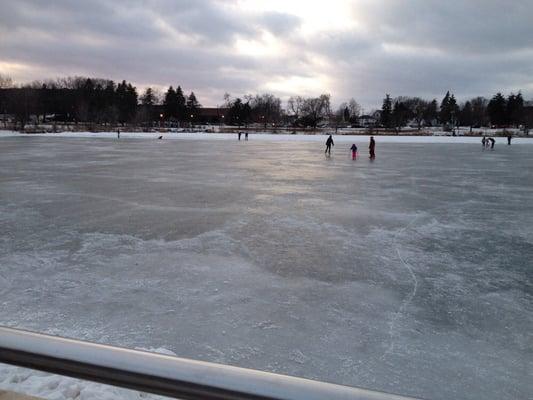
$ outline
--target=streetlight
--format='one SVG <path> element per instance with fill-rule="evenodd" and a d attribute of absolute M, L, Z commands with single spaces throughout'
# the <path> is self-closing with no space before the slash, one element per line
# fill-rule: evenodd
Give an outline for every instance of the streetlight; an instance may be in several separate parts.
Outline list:
<path fill-rule="evenodd" d="M 160 113 L 159 117 L 160 117 L 159 126 L 161 129 L 162 121 L 164 116 L 163 113 Z"/>

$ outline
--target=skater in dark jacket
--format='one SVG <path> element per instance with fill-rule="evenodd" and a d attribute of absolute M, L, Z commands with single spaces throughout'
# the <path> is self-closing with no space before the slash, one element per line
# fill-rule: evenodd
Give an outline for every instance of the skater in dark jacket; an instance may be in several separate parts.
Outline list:
<path fill-rule="evenodd" d="M 326 148 L 325 153 L 330 154 L 331 152 L 331 146 L 334 146 L 334 141 L 333 143 L 332 135 L 329 135 L 329 136 L 326 142 Z"/>
<path fill-rule="evenodd" d="M 354 144 L 353 143 L 350 149 L 352 153 L 352 160 L 355 160 L 357 156 L 357 146 Z"/>
<path fill-rule="evenodd" d="M 513 134 L 508 134 L 507 139 L 508 146 L 509 145 L 511 145 L 512 135 Z"/>
<path fill-rule="evenodd" d="M 372 135 L 370 138 L 369 150 L 370 158 L 371 159 L 375 159 L 375 141 Z"/>

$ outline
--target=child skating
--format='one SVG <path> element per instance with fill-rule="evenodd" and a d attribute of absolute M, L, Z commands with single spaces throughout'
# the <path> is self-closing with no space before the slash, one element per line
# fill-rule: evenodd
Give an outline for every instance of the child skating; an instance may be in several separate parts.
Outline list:
<path fill-rule="evenodd" d="M 352 153 L 352 160 L 356 160 L 357 156 L 357 146 L 354 144 L 353 143 L 350 149 Z"/>

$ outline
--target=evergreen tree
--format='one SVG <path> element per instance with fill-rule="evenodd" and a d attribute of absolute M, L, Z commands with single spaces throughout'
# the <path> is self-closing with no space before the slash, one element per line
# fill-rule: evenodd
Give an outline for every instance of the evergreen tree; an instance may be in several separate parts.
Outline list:
<path fill-rule="evenodd" d="M 438 104 L 436 99 L 433 99 L 425 108 L 423 113 L 423 117 L 427 125 L 433 125 L 434 123 L 438 118 Z"/>
<path fill-rule="evenodd" d="M 126 118 L 126 122 L 131 122 L 135 118 L 137 110 L 138 102 L 138 96 L 136 88 L 130 84 L 132 83 L 128 83 L 126 90 L 125 108 Z"/>
<path fill-rule="evenodd" d="M 383 101 L 381 113 L 381 124 L 386 128 L 390 128 L 392 124 L 392 101 L 389 94 L 386 94 L 386 96 Z"/>
<path fill-rule="evenodd" d="M 125 80 L 118 84 L 116 90 L 115 94 L 116 104 L 118 112 L 118 119 L 121 124 L 124 124 L 127 120 L 127 110 L 126 101 L 127 95 L 126 93 L 127 89 L 127 85 Z"/>
<path fill-rule="evenodd" d="M 115 123 L 118 117 L 118 109 L 116 105 L 116 86 L 114 81 L 110 80 L 106 82 L 106 85 L 103 92 L 103 103 L 104 121 L 108 123 Z"/>
<path fill-rule="evenodd" d="M 176 90 L 177 112 L 177 118 L 181 120 L 186 119 L 187 110 L 186 103 L 186 99 L 180 86 L 178 84 L 178 86 Z"/>
<path fill-rule="evenodd" d="M 472 105 L 470 101 L 466 101 L 461 110 L 459 116 L 459 121 L 460 125 L 465 126 L 469 126 L 471 131 L 472 130 L 473 120 L 473 114 Z"/>
<path fill-rule="evenodd" d="M 343 119 L 346 123 L 347 122 L 350 120 L 350 111 L 348 107 L 346 106 L 343 111 Z"/>
<path fill-rule="evenodd" d="M 454 95 L 452 94 L 450 97 L 448 105 L 449 109 L 450 118 L 449 122 L 454 126 L 458 125 L 460 109 L 458 105 Z"/>
<path fill-rule="evenodd" d="M 399 131 L 406 123 L 408 118 L 409 111 L 405 104 L 401 101 L 397 101 L 394 103 L 394 107 L 392 113 L 392 120 L 396 129 Z"/>
<path fill-rule="evenodd" d="M 141 122 L 152 122 L 154 118 L 154 107 L 153 107 L 156 102 L 156 97 L 153 92 L 152 88 L 148 87 L 145 91 L 141 98 L 142 109 L 140 111 L 142 112 L 138 116 Z"/>
<path fill-rule="evenodd" d="M 488 101 L 483 97 L 477 97 L 470 100 L 472 107 L 472 113 L 473 125 L 479 127 L 483 126 L 487 126 L 489 121 L 487 113 L 487 107 Z"/>
<path fill-rule="evenodd" d="M 252 115 L 252 109 L 248 101 L 243 106 L 242 111 L 241 113 L 243 122 L 246 126 L 250 123 Z"/>
<path fill-rule="evenodd" d="M 444 124 L 449 122 L 451 116 L 450 113 L 449 105 L 450 99 L 450 95 L 449 90 L 441 102 L 440 107 L 439 118 L 440 122 Z"/>
<path fill-rule="evenodd" d="M 516 95 L 511 93 L 508 97 L 507 102 L 507 123 L 514 125 L 517 127 L 523 122 L 524 110 L 524 104 L 522 96 L 520 92 Z"/>
<path fill-rule="evenodd" d="M 507 106 L 506 101 L 504 97 L 501 93 L 497 93 L 489 102 L 487 106 L 487 111 L 492 125 L 496 125 L 503 126 L 506 124 L 507 118 Z"/>
<path fill-rule="evenodd" d="M 187 99 L 186 103 L 187 111 L 193 115 L 194 115 L 197 109 L 201 107 L 200 103 L 198 102 L 194 93 L 195 92 L 191 92 Z"/>
<path fill-rule="evenodd" d="M 145 91 L 143 95 L 141 97 L 141 104 L 147 106 L 152 106 L 154 105 L 156 101 L 155 96 L 151 87 L 148 87 Z"/>
<path fill-rule="evenodd" d="M 244 122 L 243 117 L 243 107 L 244 107 L 241 99 L 240 98 L 236 98 L 235 100 L 230 103 L 228 119 L 230 124 L 235 125 L 239 125 Z"/>
<path fill-rule="evenodd" d="M 439 115 L 439 119 L 442 124 L 451 124 L 456 125 L 458 120 L 459 108 L 456 100 L 453 94 L 451 96 L 449 90 L 443 99 L 441 103 Z"/>
<path fill-rule="evenodd" d="M 164 104 L 164 119 L 178 118 L 178 105 L 176 92 L 171 85 L 165 95 L 164 101 L 163 106 Z"/>

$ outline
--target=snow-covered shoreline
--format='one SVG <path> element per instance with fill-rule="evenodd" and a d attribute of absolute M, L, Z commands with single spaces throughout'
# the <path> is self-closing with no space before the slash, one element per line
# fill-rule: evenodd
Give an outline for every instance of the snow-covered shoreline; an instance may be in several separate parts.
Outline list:
<path fill-rule="evenodd" d="M 134 132 L 120 131 L 120 139 L 156 139 L 162 135 L 163 139 L 182 140 L 237 140 L 237 135 L 233 133 L 176 132 L 161 133 L 157 132 L 145 133 L 147 132 Z M 447 143 L 451 144 L 480 143 L 480 137 L 452 136 L 403 136 L 375 135 L 377 141 L 385 143 L 436 143 L 443 144 Z M 0 138 L 5 137 L 42 137 L 65 138 L 98 138 L 117 139 L 117 132 L 69 132 L 26 134 L 15 131 L 0 131 Z M 310 135 L 304 134 L 294 134 L 250 133 L 249 138 L 254 141 L 268 141 L 272 142 L 285 141 L 316 142 L 322 143 L 327 135 L 325 134 Z M 335 141 L 342 143 L 353 143 L 368 142 L 370 135 L 334 135 Z M 512 143 L 521 144 L 533 144 L 532 138 L 514 137 Z M 506 137 L 495 137 L 497 143 L 506 143 Z"/>

